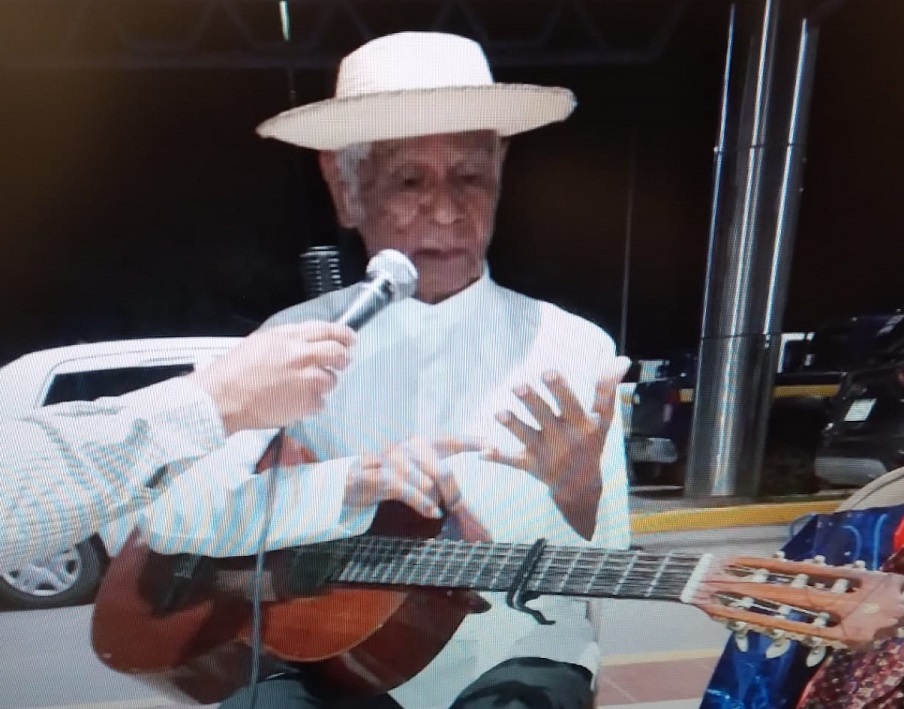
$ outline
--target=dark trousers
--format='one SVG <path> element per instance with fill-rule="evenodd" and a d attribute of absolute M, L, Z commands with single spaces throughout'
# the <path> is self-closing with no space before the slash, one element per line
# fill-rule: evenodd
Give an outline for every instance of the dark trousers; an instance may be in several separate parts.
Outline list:
<path fill-rule="evenodd" d="M 590 709 L 592 705 L 591 674 L 581 666 L 538 658 L 515 658 L 499 664 L 482 675 L 464 690 L 451 704 L 450 709 Z M 255 709 L 399 709 L 399 705 L 388 695 L 351 699 L 309 689 L 310 685 L 301 675 L 286 674 L 266 680 L 258 685 Z M 221 709 L 250 709 L 251 690 L 246 687 L 221 704 Z"/>

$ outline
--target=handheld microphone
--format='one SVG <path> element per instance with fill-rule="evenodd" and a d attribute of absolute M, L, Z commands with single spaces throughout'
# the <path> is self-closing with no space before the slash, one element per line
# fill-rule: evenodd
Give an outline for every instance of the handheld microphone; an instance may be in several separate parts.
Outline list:
<path fill-rule="evenodd" d="M 359 291 L 350 304 L 336 320 L 338 324 L 346 325 L 354 330 L 360 329 L 387 305 L 404 299 L 413 295 L 416 290 L 418 275 L 415 266 L 405 255 L 395 250 L 387 249 L 379 252 L 370 260 L 367 266 L 365 279 L 359 284 Z"/>

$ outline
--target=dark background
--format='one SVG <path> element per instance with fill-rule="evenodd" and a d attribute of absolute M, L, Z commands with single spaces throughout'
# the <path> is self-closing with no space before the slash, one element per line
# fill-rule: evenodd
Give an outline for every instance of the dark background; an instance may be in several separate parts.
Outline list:
<path fill-rule="evenodd" d="M 271 69 L 210 70 L 22 69 L 0 68 L 0 358 L 5 360 L 35 349 L 84 341 L 151 336 L 247 333 L 271 313 L 304 298 L 297 255 L 311 244 L 337 241 L 330 205 L 311 153 L 255 137 L 254 126 L 288 106 L 286 73 Z M 715 0 L 695 3 L 680 24 L 664 56 L 654 65 L 496 69 L 496 80 L 564 85 L 574 89 L 580 104 L 571 120 L 518 138 L 510 153 L 490 262 L 496 280 L 517 290 L 553 301 L 595 320 L 616 336 L 619 331 L 630 145 L 636 132 L 637 172 L 628 319 L 628 355 L 653 358 L 678 347 L 694 346 L 699 334 L 716 121 L 725 47 L 726 5 Z M 820 35 L 805 181 L 785 330 L 811 329 L 821 322 L 863 312 L 885 312 L 904 306 L 899 267 L 904 220 L 904 5 L 900 0 L 849 0 L 825 22 Z M 300 103 L 330 95 L 334 72 L 297 71 Z"/>

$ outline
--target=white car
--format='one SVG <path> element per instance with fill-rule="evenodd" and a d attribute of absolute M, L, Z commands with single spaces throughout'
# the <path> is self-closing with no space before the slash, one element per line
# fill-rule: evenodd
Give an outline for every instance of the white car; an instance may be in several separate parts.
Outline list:
<path fill-rule="evenodd" d="M 115 396 L 202 368 L 239 342 L 239 337 L 189 337 L 127 340 L 75 345 L 30 353 L 0 368 L 0 418 L 13 418 L 41 406 L 76 400 L 92 400 L 105 396 Z M 134 517 L 127 515 L 102 529 L 100 533 L 72 548 L 0 575 L 0 601 L 18 608 L 48 608 L 84 603 L 92 599 L 109 560 L 119 552 L 134 524 Z"/>

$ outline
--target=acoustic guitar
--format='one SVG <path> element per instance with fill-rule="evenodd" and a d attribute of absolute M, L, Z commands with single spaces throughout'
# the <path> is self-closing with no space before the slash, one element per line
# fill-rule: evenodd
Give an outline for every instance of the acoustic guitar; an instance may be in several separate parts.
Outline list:
<path fill-rule="evenodd" d="M 765 632 L 775 640 L 769 653 L 778 655 L 796 640 L 812 647 L 810 662 L 818 661 L 827 648 L 864 647 L 877 640 L 898 634 L 904 612 L 904 578 L 858 566 L 832 567 L 818 559 L 807 562 L 739 556 L 720 558 L 707 554 L 657 554 L 586 547 L 454 541 L 438 538 L 441 521 L 424 519 L 398 503 L 383 503 L 368 535 L 270 552 L 265 564 L 262 638 L 264 671 L 281 668 L 284 663 L 302 663 L 323 680 L 349 695 L 384 692 L 409 680 L 436 656 L 468 614 L 487 608 L 477 591 L 502 591 L 513 605 L 532 612 L 526 601 L 539 595 L 663 600 L 691 604 L 732 629 L 742 644 L 748 631 Z M 137 675 L 158 688 L 201 703 L 219 702 L 248 682 L 254 557 L 214 559 L 185 556 L 164 556 L 150 551 L 135 531 L 106 574 L 96 602 L 91 636 L 97 657 L 114 670 Z"/>

